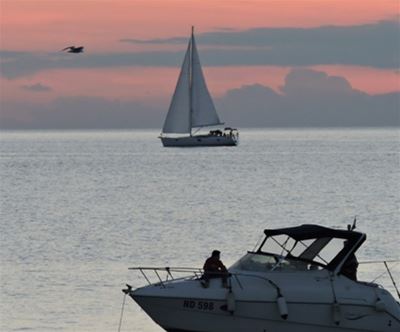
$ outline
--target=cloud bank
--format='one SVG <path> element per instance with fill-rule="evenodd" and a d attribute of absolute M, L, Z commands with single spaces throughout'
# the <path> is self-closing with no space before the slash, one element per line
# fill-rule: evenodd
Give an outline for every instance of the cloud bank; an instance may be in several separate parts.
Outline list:
<path fill-rule="evenodd" d="M 353 89 L 347 80 L 342 77 L 330 76 L 323 72 L 307 69 L 294 69 L 288 74 L 279 94 L 268 87 L 257 84 L 242 87 L 228 91 L 224 96 L 215 100 L 217 108 L 222 118 L 227 124 L 239 127 L 301 127 L 400 126 L 400 93 L 394 93 L 378 95 L 370 95 Z M 0 129 L 118 129 L 141 128 L 161 128 L 168 108 L 168 104 L 144 104 L 87 96 L 58 98 L 48 105 L 38 105 L 18 103 L 1 103 Z"/>
<path fill-rule="evenodd" d="M 117 100 L 109 100 L 101 97 L 83 96 L 75 96 L 71 97 L 60 97 L 45 105 L 12 102 L 1 104 L 0 121 L 0 129 L 115 129 L 148 128 L 157 127 L 161 126 L 161 112 L 159 108 L 155 109 L 150 105 L 146 105 L 135 102 L 125 102 Z"/>
<path fill-rule="evenodd" d="M 400 25 L 398 21 L 384 21 L 379 23 L 345 27 L 329 26 L 314 28 L 261 28 L 242 31 L 218 31 L 196 35 L 198 43 L 202 47 L 201 54 L 202 64 L 208 66 L 257 66 L 261 65 L 278 66 L 346 65 L 365 66 L 390 69 L 398 69 L 400 65 L 400 41 L 399 37 Z M 45 70 L 64 68 L 108 68 L 126 66 L 180 66 L 184 51 L 176 52 L 161 51 L 143 52 L 93 54 L 89 52 L 82 54 L 49 53 L 45 54 L 22 52 L 16 52 L 4 50 L 0 52 L 1 63 L 0 74 L 10 79 L 27 75 Z M 141 40 L 126 38 L 121 42 L 140 44 L 187 44 L 188 37 L 175 37 L 166 39 Z"/>
<path fill-rule="evenodd" d="M 36 83 L 36 84 L 29 85 L 25 85 L 21 86 L 22 89 L 27 91 L 36 92 L 45 92 L 52 91 L 52 89 L 48 86 L 46 86 L 40 83 Z"/>
<path fill-rule="evenodd" d="M 222 98 L 217 101 L 218 108 L 222 110 L 222 116 L 226 122 L 246 127 L 337 127 L 360 126 L 400 126 L 400 93 L 393 93 L 377 95 L 370 95 L 354 89 L 344 77 L 328 76 L 326 73 L 307 69 L 294 69 L 287 75 L 284 86 L 280 88 L 282 93 L 277 93 L 268 87 L 257 84 L 246 86 L 231 90 Z"/>

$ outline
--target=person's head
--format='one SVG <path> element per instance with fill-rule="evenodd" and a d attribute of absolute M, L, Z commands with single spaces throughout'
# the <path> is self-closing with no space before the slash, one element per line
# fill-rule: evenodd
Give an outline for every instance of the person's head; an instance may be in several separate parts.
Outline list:
<path fill-rule="evenodd" d="M 215 249 L 212 253 L 212 257 L 219 258 L 220 258 L 220 251 L 216 250 Z"/>

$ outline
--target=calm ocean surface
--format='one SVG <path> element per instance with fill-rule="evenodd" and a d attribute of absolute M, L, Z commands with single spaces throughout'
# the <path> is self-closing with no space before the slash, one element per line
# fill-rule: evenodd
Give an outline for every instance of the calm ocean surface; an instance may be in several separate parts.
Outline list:
<path fill-rule="evenodd" d="M 0 133 L 1 215 L 0 234 L 1 280 L 0 331 L 117 331 L 123 296 L 121 290 L 127 281 L 135 287 L 146 284 L 142 277 L 126 268 L 133 266 L 181 266 L 200 267 L 212 249 L 221 249 L 223 261 L 229 266 L 257 243 L 264 228 L 291 226 L 307 223 L 344 227 L 357 215 L 359 230 L 367 233 L 368 238 L 358 255 L 360 260 L 397 259 L 400 251 L 400 138 L 398 129 L 326 130 L 305 129 L 301 130 L 241 130 L 241 143 L 238 147 L 175 149 L 162 148 L 155 131 L 107 132 L 4 132 Z M 127 299 L 121 331 L 157 332 L 161 331 L 131 299 Z M 384 271 L 381 266 L 362 265 L 359 271 L 363 279 L 370 281 Z M 398 264 L 391 272 L 400 285 L 400 269 Z M 393 290 L 385 274 L 378 281 Z"/>

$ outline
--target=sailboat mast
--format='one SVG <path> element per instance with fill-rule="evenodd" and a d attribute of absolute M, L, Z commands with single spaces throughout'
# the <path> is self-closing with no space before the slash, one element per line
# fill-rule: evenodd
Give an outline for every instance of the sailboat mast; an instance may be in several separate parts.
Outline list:
<path fill-rule="evenodd" d="M 192 85 L 193 78 L 192 80 L 193 70 L 193 48 L 194 30 L 194 26 L 192 26 L 191 36 L 190 43 L 190 47 L 189 74 L 189 100 L 190 114 L 189 118 L 190 132 L 190 136 L 192 136 L 192 127 L 193 109 L 193 105 L 192 101 L 193 97 L 192 88 L 193 83 Z"/>

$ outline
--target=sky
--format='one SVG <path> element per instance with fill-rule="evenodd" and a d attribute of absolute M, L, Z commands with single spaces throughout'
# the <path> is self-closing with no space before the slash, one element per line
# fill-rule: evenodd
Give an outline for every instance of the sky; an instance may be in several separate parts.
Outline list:
<path fill-rule="evenodd" d="M 0 0 L 0 129 L 100 129 L 161 128 L 174 90 L 192 26 L 195 26 L 195 35 L 206 80 L 221 119 L 228 125 L 240 127 L 377 126 L 400 126 L 400 10 L 398 0 L 146 0 Z M 83 54 L 62 53 L 63 48 L 72 45 L 86 47 Z"/>

